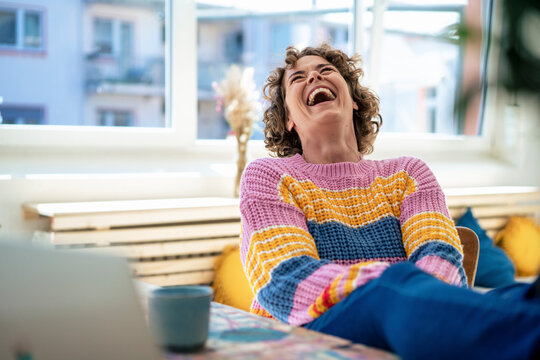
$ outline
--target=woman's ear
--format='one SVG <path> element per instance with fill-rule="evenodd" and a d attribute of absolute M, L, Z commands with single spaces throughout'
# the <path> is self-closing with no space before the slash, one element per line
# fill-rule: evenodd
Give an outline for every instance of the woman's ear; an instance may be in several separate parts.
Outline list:
<path fill-rule="evenodd" d="M 291 132 L 294 127 L 294 123 L 290 118 L 290 117 L 287 118 L 286 127 L 287 131 Z"/>
<path fill-rule="evenodd" d="M 353 109 L 355 110 L 359 110 L 359 108 L 356 102 L 354 100 L 353 103 Z"/>
<path fill-rule="evenodd" d="M 287 117 L 286 126 L 287 131 L 291 132 L 294 127 L 294 122 L 291 118 L 286 104 L 285 105 L 285 116 Z"/>

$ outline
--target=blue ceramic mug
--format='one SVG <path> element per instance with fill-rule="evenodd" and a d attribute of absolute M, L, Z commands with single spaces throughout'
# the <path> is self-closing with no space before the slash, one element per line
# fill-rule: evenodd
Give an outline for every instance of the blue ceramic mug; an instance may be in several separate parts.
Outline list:
<path fill-rule="evenodd" d="M 209 319 L 210 305 L 213 293 L 212 288 L 208 286 L 187 285 L 182 286 L 166 287 L 157 289 L 152 292 L 149 298 L 149 319 L 150 325 L 156 337 L 158 344 L 168 351 L 175 352 L 186 352 L 195 351 L 203 348 L 208 337 Z"/>

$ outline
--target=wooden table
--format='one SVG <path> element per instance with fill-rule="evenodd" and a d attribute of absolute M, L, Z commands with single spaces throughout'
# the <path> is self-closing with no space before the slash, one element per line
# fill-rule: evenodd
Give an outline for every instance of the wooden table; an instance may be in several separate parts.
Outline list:
<path fill-rule="evenodd" d="M 395 355 L 379 350 L 358 344 L 354 344 L 347 340 L 298 327 L 292 326 L 268 319 L 231 307 L 217 303 L 212 303 L 209 338 L 205 349 L 199 352 L 188 354 L 167 354 L 163 357 L 168 360 L 193 359 L 348 359 L 398 359 Z"/>

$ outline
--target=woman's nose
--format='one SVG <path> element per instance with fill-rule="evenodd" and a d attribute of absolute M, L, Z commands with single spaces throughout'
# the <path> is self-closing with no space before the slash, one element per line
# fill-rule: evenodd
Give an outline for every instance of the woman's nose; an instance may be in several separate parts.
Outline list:
<path fill-rule="evenodd" d="M 314 79 L 321 80 L 322 80 L 322 75 L 317 71 L 311 71 L 308 76 L 308 83 L 312 84 L 311 83 L 316 80 Z"/>

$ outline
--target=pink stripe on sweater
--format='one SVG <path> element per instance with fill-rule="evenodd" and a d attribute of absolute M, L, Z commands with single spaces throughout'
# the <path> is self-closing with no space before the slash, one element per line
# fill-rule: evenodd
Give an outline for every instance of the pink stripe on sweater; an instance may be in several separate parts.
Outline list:
<path fill-rule="evenodd" d="M 416 266 L 430 274 L 435 275 L 452 284 L 457 285 L 461 285 L 461 277 L 458 269 L 448 261 L 437 256 L 433 255 L 428 255 L 416 262 Z"/>
<path fill-rule="evenodd" d="M 310 275 L 298 284 L 293 301 L 293 305 L 288 320 L 289 323 L 296 326 L 304 324 L 313 320 L 313 319 L 308 313 L 309 306 L 314 303 L 319 295 L 325 290 L 326 286 L 332 282 L 339 274 L 344 272 L 347 268 L 343 266 L 335 264 L 326 264 L 316 270 Z"/>
<path fill-rule="evenodd" d="M 240 210 L 242 214 L 242 227 L 241 258 L 244 263 L 253 232 L 271 228 L 269 227 L 280 226 L 280 219 L 287 219 L 286 227 L 296 227 L 305 230 L 308 234 L 309 232 L 307 228 L 304 214 L 294 208 L 290 205 L 283 207 L 282 205 L 278 206 L 278 205 L 261 209 L 255 202 L 246 201 L 241 204 Z M 257 228 L 253 228 L 250 224 L 257 224 Z"/>
<path fill-rule="evenodd" d="M 288 174 L 298 181 L 311 181 L 317 186 L 325 189 L 342 191 L 350 186 L 367 188 L 371 186 L 376 177 L 383 177 L 385 178 L 396 175 L 399 171 L 405 171 L 409 174 L 413 172 L 417 174 L 416 182 L 420 184 L 426 182 L 436 181 L 432 173 L 424 162 L 417 158 L 409 157 L 405 157 L 376 161 L 362 159 L 357 163 L 317 164 L 313 164 L 307 163 L 300 155 L 296 155 L 289 158 L 274 159 L 270 158 L 258 159 L 249 164 L 244 175 L 244 182 L 249 183 L 248 178 L 259 173 L 264 175 L 270 171 L 277 173 Z M 332 178 L 326 178 L 321 174 L 333 174 Z M 356 174 L 357 176 L 350 178 L 351 174 Z M 243 184 L 243 187 L 250 187 Z"/>
<path fill-rule="evenodd" d="M 307 180 L 313 182 L 317 187 L 333 191 L 333 190 L 342 191 L 348 188 L 355 187 L 359 187 L 368 188 L 372 186 L 373 182 L 376 178 L 387 178 L 395 175 L 401 171 L 405 171 L 408 175 L 413 172 L 421 175 L 414 179 L 420 184 L 427 182 L 436 181 L 432 173 L 424 162 L 417 158 L 409 157 L 405 157 L 376 161 L 362 159 L 357 163 L 317 164 L 307 164 L 299 154 L 290 158 L 284 159 L 288 166 L 284 172 L 289 174 L 298 181 L 302 181 Z M 313 177 L 313 173 L 320 174 L 332 174 L 332 177 L 328 178 L 324 176 L 318 177 Z M 265 165 L 272 166 L 272 159 Z M 351 174 L 356 174 L 355 178 L 350 178 Z"/>
<path fill-rule="evenodd" d="M 254 297 L 251 305 L 251 309 L 256 310 L 264 310 L 264 309 L 257 300 L 257 299 L 258 298 Z"/>
<path fill-rule="evenodd" d="M 400 222 L 402 226 L 410 218 L 423 212 L 438 212 L 451 219 L 449 214 L 444 195 L 441 191 L 430 191 L 429 193 L 423 192 L 419 192 L 409 195 L 403 202 L 401 209 Z"/>
<path fill-rule="evenodd" d="M 280 225 L 284 218 L 285 218 L 287 222 L 285 226 L 302 228 L 307 231 L 305 216 L 296 208 L 289 204 L 290 209 L 282 209 L 283 205 L 265 209 L 258 209 L 254 206 L 248 206 L 249 202 L 244 202 L 240 208 L 243 218 L 247 220 L 243 222 L 243 231 L 249 233 L 271 227 Z M 249 224 L 256 224 L 258 228 L 252 228 Z M 257 214 L 251 215 L 257 210 L 259 210 Z M 296 216 L 291 216 L 291 209 L 294 214 Z"/>
<path fill-rule="evenodd" d="M 362 268 L 361 268 L 359 273 L 354 283 L 354 288 L 357 288 L 368 283 L 368 282 L 381 276 L 384 271 L 390 266 L 390 264 L 380 263 L 375 263 Z"/>
<path fill-rule="evenodd" d="M 318 296 L 322 294 L 326 287 L 322 288 L 319 284 L 331 284 L 339 274 L 343 274 L 337 286 L 339 302 L 345 298 L 344 288 L 349 274 L 350 268 L 345 267 L 333 264 L 328 264 L 318 269 L 298 285 L 295 294 L 292 307 L 291 312 L 288 318 L 288 323 L 295 326 L 299 326 L 308 323 L 314 319 L 308 314 L 308 308 L 317 300 Z M 385 263 L 376 263 L 361 268 L 353 282 L 353 289 L 366 284 L 370 281 L 379 277 L 390 265 Z M 320 293 L 312 292 L 319 287 Z"/>

